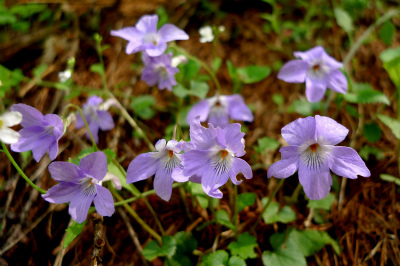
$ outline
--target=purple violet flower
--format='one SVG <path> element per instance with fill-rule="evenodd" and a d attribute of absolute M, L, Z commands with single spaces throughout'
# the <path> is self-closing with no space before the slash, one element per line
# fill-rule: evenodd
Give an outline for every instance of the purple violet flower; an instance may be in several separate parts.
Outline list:
<path fill-rule="evenodd" d="M 242 140 L 244 133 L 240 132 L 241 126 L 239 123 L 230 124 L 223 129 L 219 127 L 215 127 L 209 122 L 209 128 L 202 127 L 198 116 L 190 126 L 190 137 L 191 141 L 187 145 L 190 150 L 181 155 L 182 166 L 175 169 L 172 174 L 172 178 L 178 182 L 184 182 L 188 181 L 197 182 L 201 182 L 204 192 L 208 195 L 215 198 L 222 198 L 223 194 L 218 188 L 225 184 L 230 178 L 233 183 L 238 185 L 243 182 L 236 179 L 237 173 L 242 172 L 246 179 L 251 179 L 253 175 L 250 165 L 245 161 L 239 158 L 245 154 L 244 147 Z"/>
<path fill-rule="evenodd" d="M 41 196 L 47 201 L 53 203 L 65 203 L 70 202 L 69 209 L 69 214 L 77 223 L 81 223 L 86 220 L 87 214 L 92 202 L 93 202 L 98 213 L 103 216 L 110 216 L 115 212 L 113 198 L 109 190 L 101 185 L 103 179 L 106 175 L 107 171 L 107 160 L 106 156 L 102 151 L 89 154 L 80 160 L 79 166 L 68 162 L 54 162 L 49 165 L 49 171 L 52 177 L 60 183 L 49 189 L 46 194 Z"/>
<path fill-rule="evenodd" d="M 112 30 L 110 35 L 120 37 L 127 40 L 129 42 L 126 48 L 126 53 L 129 54 L 135 53 L 141 51 L 145 51 L 150 56 L 159 56 L 164 53 L 167 47 L 167 42 L 178 40 L 188 40 L 189 36 L 185 32 L 174 25 L 170 24 L 164 24 L 157 32 L 158 14 L 152 15 L 145 15 L 141 17 L 134 27 L 126 27 L 119 30 Z"/>
<path fill-rule="evenodd" d="M 304 52 L 294 52 L 294 57 L 300 57 L 301 59 L 292 60 L 283 65 L 278 74 L 278 78 L 286 82 L 293 83 L 301 83 L 306 82 L 306 97 L 309 102 L 319 102 L 323 97 L 327 87 L 339 93 L 346 93 L 348 84 L 345 76 L 339 69 L 344 65 L 337 61 L 326 53 L 323 47 L 318 46 Z"/>
<path fill-rule="evenodd" d="M 300 118 L 290 123 L 282 128 L 282 136 L 289 145 L 281 148 L 282 159 L 269 167 L 267 177 L 275 176 L 277 178 L 286 178 L 292 175 L 298 170 L 298 176 L 307 197 L 313 200 L 318 200 L 327 196 L 332 185 L 332 179 L 329 168 L 337 175 L 349 178 L 354 179 L 359 175 L 366 177 L 370 177 L 370 172 L 363 161 L 355 150 L 349 147 L 337 146 L 333 146 L 344 140 L 347 135 L 349 130 L 329 117 L 316 115 L 315 117 Z"/>
<path fill-rule="evenodd" d="M 98 131 L 100 129 L 104 131 L 113 129 L 115 125 L 112 117 L 110 113 L 105 110 L 101 110 L 100 105 L 104 100 L 100 97 L 96 96 L 92 96 L 88 98 L 87 102 L 83 105 L 82 112 L 88 124 L 95 141 L 97 143 L 99 142 Z M 78 129 L 86 126 L 83 120 L 79 113 L 77 115 L 76 128 Z M 89 134 L 87 131 L 86 135 L 89 140 L 90 138 Z"/>
<path fill-rule="evenodd" d="M 39 162 L 46 152 L 49 151 L 49 156 L 52 161 L 57 157 L 58 151 L 58 142 L 63 134 L 64 125 L 60 117 L 54 114 L 48 114 L 44 116 L 36 109 L 30 106 L 23 104 L 13 104 L 9 110 L 18 112 L 22 114 L 22 122 L 20 123 L 23 129 L 19 130 L 20 137 L 17 143 L 11 144 L 11 149 L 16 152 L 22 152 L 32 150 L 33 156 L 36 161 Z"/>
<path fill-rule="evenodd" d="M 198 115 L 200 118 L 200 122 L 204 122 L 208 120 L 214 127 L 219 127 L 223 128 L 229 124 L 229 119 L 235 119 L 233 120 L 252 122 L 254 117 L 250 110 L 245 103 L 243 97 L 239 94 L 235 94 L 233 95 L 225 96 L 223 95 L 219 96 L 217 95 L 213 97 L 206 99 L 202 100 L 193 106 L 189 112 L 187 116 L 187 121 L 190 125 Z"/>
<path fill-rule="evenodd" d="M 173 140 L 168 141 L 161 139 L 156 143 L 155 147 L 157 151 L 155 152 L 150 152 L 138 155 L 130 164 L 127 171 L 127 183 L 132 183 L 143 180 L 155 175 L 154 182 L 154 189 L 157 195 L 166 201 L 169 201 L 172 193 L 172 184 L 174 180 L 171 177 L 172 171 L 181 164 L 181 159 L 180 161 L 181 154 L 178 154 L 183 150 L 177 141 Z"/>
<path fill-rule="evenodd" d="M 144 70 L 143 68 L 141 79 L 145 81 L 149 86 L 153 86 L 158 83 L 158 87 L 161 91 L 166 88 L 170 91 L 172 91 L 172 86 L 178 85 L 175 79 L 175 74 L 179 72 L 178 68 L 171 66 L 172 58 L 172 53 L 166 54 L 161 55 L 156 57 L 149 57 L 147 54 L 143 53 L 142 58 L 143 62 L 145 65 Z"/>

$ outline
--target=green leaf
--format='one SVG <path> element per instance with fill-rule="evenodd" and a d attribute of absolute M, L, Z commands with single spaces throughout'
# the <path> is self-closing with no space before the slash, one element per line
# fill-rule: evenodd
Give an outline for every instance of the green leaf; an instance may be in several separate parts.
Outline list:
<path fill-rule="evenodd" d="M 235 228 L 233 224 L 230 222 L 230 218 L 228 212 L 225 210 L 222 209 L 215 212 L 215 215 L 218 221 L 218 223 L 231 229 L 233 229 Z"/>
<path fill-rule="evenodd" d="M 271 72 L 271 68 L 268 66 L 246 66 L 248 67 L 238 68 L 237 69 L 238 76 L 241 81 L 246 84 L 249 84 L 261 81 L 262 80 L 269 76 Z"/>
<path fill-rule="evenodd" d="M 340 8 L 335 8 L 334 10 L 334 14 L 338 25 L 345 31 L 349 34 L 354 29 L 353 24 L 353 22 L 351 16 L 344 10 Z"/>
<path fill-rule="evenodd" d="M 329 193 L 326 197 L 320 200 L 310 200 L 309 198 L 309 201 L 307 205 L 308 208 L 317 208 L 323 209 L 327 211 L 330 211 L 332 205 L 335 200 L 335 197 L 333 193 Z"/>
<path fill-rule="evenodd" d="M 385 181 L 389 182 L 393 182 L 397 185 L 400 186 L 400 178 L 390 175 L 386 174 L 380 174 L 380 178 Z"/>
<path fill-rule="evenodd" d="M 222 59 L 218 57 L 214 58 L 212 62 L 211 67 L 214 73 L 216 73 L 220 67 L 222 63 Z"/>
<path fill-rule="evenodd" d="M 335 241 L 330 237 L 328 233 L 324 231 L 308 230 L 304 231 L 292 230 L 289 235 L 290 240 L 294 242 L 300 250 L 304 256 L 308 257 L 316 253 L 323 248 L 326 244 L 330 244 L 335 243 Z M 335 248 L 333 244 L 332 247 L 336 250 L 337 246 L 338 247 L 337 243 Z M 339 249 L 337 253 L 340 251 Z"/>
<path fill-rule="evenodd" d="M 81 150 L 77 157 L 75 157 L 72 161 L 75 165 L 79 165 L 80 160 L 86 156 L 96 151 L 95 150 L 93 147 L 92 147 L 85 149 Z"/>
<path fill-rule="evenodd" d="M 374 90 L 369 83 L 355 83 L 353 84 L 352 85 L 353 91 L 349 92 L 344 95 L 345 100 L 352 103 L 364 104 L 373 103 L 383 103 L 387 105 L 390 105 L 390 100 L 384 93 Z"/>
<path fill-rule="evenodd" d="M 263 219 L 265 223 L 270 224 L 277 222 L 288 223 L 296 220 L 296 213 L 288 206 L 284 206 L 280 211 L 279 208 L 279 203 L 275 202 L 271 202 L 269 206 L 263 215 Z M 268 200 L 267 196 L 263 198 L 261 202 L 263 206 L 265 206 Z"/>
<path fill-rule="evenodd" d="M 377 142 L 381 137 L 381 130 L 378 124 L 376 123 L 366 123 L 364 126 L 363 130 L 363 134 L 368 141 L 372 143 Z"/>
<path fill-rule="evenodd" d="M 42 75 L 46 70 L 48 66 L 47 64 L 42 64 L 38 66 L 33 69 L 33 73 L 35 78 L 39 81 L 43 80 L 41 78 Z"/>
<path fill-rule="evenodd" d="M 313 110 L 312 105 L 313 104 L 309 102 L 304 100 L 294 100 L 291 105 L 288 109 L 287 111 L 290 113 L 295 111 L 295 112 L 304 116 L 308 116 L 312 115 Z"/>
<path fill-rule="evenodd" d="M 207 196 L 202 188 L 202 185 L 197 183 L 189 182 L 187 184 L 190 191 L 190 194 L 196 196 L 197 199 L 200 206 L 204 209 L 206 209 L 208 206 L 209 201 L 208 200 Z"/>
<path fill-rule="evenodd" d="M 103 149 L 105 150 L 101 150 L 106 154 L 107 158 L 107 162 L 108 164 L 112 161 L 111 160 L 109 157 L 116 159 L 114 158 L 116 158 L 116 154 L 113 150 L 109 149 Z"/>
<path fill-rule="evenodd" d="M 209 90 L 209 86 L 208 83 L 204 82 L 200 82 L 193 80 L 191 80 L 190 83 L 190 94 L 198 97 L 202 99 L 204 99 L 206 96 Z"/>
<path fill-rule="evenodd" d="M 307 266 L 306 260 L 304 256 L 298 246 L 289 238 L 285 243 L 286 232 L 284 232 L 279 234 L 275 234 L 270 237 L 270 242 L 273 247 L 274 251 L 264 251 L 262 254 L 262 260 L 264 265 L 267 266 L 273 265 L 274 266 Z"/>
<path fill-rule="evenodd" d="M 81 233 L 87 221 L 85 220 L 84 222 L 80 224 L 74 221 L 73 222 L 66 230 L 66 236 L 63 242 L 63 247 L 64 249 L 68 247 L 73 240 Z"/>
<path fill-rule="evenodd" d="M 274 93 L 272 96 L 272 101 L 273 99 L 274 103 L 278 105 L 278 107 L 282 106 L 284 103 L 284 97 L 280 94 Z"/>
<path fill-rule="evenodd" d="M 395 27 L 390 21 L 386 21 L 382 26 L 380 30 L 379 31 L 379 36 L 382 41 L 387 45 L 389 46 L 392 44 L 392 40 L 395 32 Z"/>
<path fill-rule="evenodd" d="M 255 193 L 250 192 L 248 193 L 243 193 L 239 194 L 237 202 L 238 213 L 239 212 L 243 210 L 248 206 L 250 206 L 254 204 L 255 203 L 256 195 Z"/>
<path fill-rule="evenodd" d="M 359 118 L 360 116 L 357 110 L 354 106 L 347 104 L 345 106 L 346 111 L 352 116 L 356 118 Z"/>
<path fill-rule="evenodd" d="M 170 258 L 175 254 L 176 248 L 176 243 L 175 239 L 171 236 L 163 236 L 162 239 L 162 244 L 160 247 L 158 244 L 155 240 L 150 241 L 145 247 L 143 250 L 143 255 L 146 259 L 151 261 L 157 257 L 162 256 L 166 256 Z"/>
<path fill-rule="evenodd" d="M 28 161 L 28 160 L 32 154 L 33 153 L 29 150 L 30 151 L 21 152 L 20 154 L 24 162 L 27 163 Z"/>
<path fill-rule="evenodd" d="M 173 92 L 177 97 L 182 98 L 183 98 L 190 94 L 190 91 L 182 86 L 183 85 L 179 84 L 173 87 Z"/>
<path fill-rule="evenodd" d="M 205 255 L 202 259 L 200 266 L 224 266 L 228 265 L 228 260 L 229 256 L 227 252 L 223 250 L 219 250 L 215 252 Z"/>
<path fill-rule="evenodd" d="M 173 256 L 171 261 L 168 261 L 171 266 L 188 266 L 195 265 L 194 260 L 192 253 L 197 247 L 197 240 L 190 234 L 183 231 L 175 234 L 174 238 L 176 242 L 176 252 Z"/>
<path fill-rule="evenodd" d="M 102 76 L 103 74 L 104 76 L 105 72 L 103 65 L 100 63 L 94 63 L 96 64 L 92 64 L 90 67 L 90 71 L 96 73 L 97 73 Z"/>
<path fill-rule="evenodd" d="M 166 23 L 167 23 L 169 19 L 168 14 L 166 10 L 163 6 L 159 6 L 155 11 L 159 18 L 157 26 L 158 30 L 159 29 Z"/>
<path fill-rule="evenodd" d="M 112 162 L 108 163 L 108 172 L 109 172 L 117 176 L 123 188 L 129 191 L 134 195 L 138 195 L 140 193 L 134 187 L 132 184 L 127 184 L 126 181 L 126 176 L 125 174 L 121 172 L 120 168 L 117 166 L 111 161 Z"/>
<path fill-rule="evenodd" d="M 251 258 L 256 258 L 257 254 L 254 252 L 254 248 L 258 246 L 256 237 L 248 234 L 248 232 L 246 232 L 238 236 L 238 240 L 230 243 L 228 246 L 228 248 L 231 252 L 232 255 L 237 255 L 246 260 L 246 259 Z"/>
<path fill-rule="evenodd" d="M 383 66 L 388 73 L 392 81 L 399 90 L 400 88 L 400 48 L 396 48 L 392 49 L 388 49 L 384 51 L 380 54 L 380 58 L 383 62 Z"/>
<path fill-rule="evenodd" d="M 228 266 L 246 266 L 246 262 L 241 258 L 236 256 L 232 256 L 229 260 L 228 262 Z"/>
<path fill-rule="evenodd" d="M 156 104 L 156 102 L 155 98 L 151 95 L 142 95 L 134 98 L 130 105 L 134 110 L 136 115 L 143 119 L 149 119 L 155 116 L 155 111 L 150 107 Z"/>
<path fill-rule="evenodd" d="M 377 116 L 380 121 L 381 119 L 381 122 L 391 129 L 392 133 L 394 134 L 397 139 L 400 139 L 400 121 L 391 117 L 385 115 L 379 114 Z"/>
<path fill-rule="evenodd" d="M 382 160 L 384 157 L 383 152 L 379 149 L 375 147 L 370 147 L 372 146 L 365 145 L 360 149 L 359 154 L 364 160 L 368 160 L 370 155 L 374 155 L 375 156 L 377 160 Z"/>
<path fill-rule="evenodd" d="M 267 137 L 263 137 L 257 140 L 258 145 L 255 148 L 255 150 L 259 153 L 266 153 L 267 151 L 271 152 L 274 151 L 279 148 L 280 145 L 279 142 L 271 138 Z"/>
<path fill-rule="evenodd" d="M 188 60 L 188 62 L 187 63 L 183 65 L 183 72 L 185 80 L 186 80 L 190 81 L 194 79 L 198 73 L 201 67 L 201 65 L 197 62 L 193 60 Z"/>

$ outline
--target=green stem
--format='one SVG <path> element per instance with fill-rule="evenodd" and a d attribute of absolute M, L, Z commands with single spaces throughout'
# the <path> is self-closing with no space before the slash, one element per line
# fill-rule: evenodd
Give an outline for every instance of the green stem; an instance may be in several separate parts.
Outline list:
<path fill-rule="evenodd" d="M 263 208 L 256 222 L 253 226 L 250 231 L 250 233 L 253 233 L 260 221 L 263 215 L 268 208 L 271 203 L 275 197 L 276 194 L 282 186 L 284 181 L 284 179 L 281 179 L 278 184 L 278 185 L 272 194 L 271 197 L 268 198 L 268 202 L 266 204 Z"/>
<path fill-rule="evenodd" d="M 133 208 L 126 203 L 123 204 L 124 207 L 137 222 L 151 235 L 160 243 L 162 242 L 162 237 L 157 233 L 150 227 L 148 226 L 146 222 L 143 221 L 140 217 L 133 209 Z M 110 189 L 115 198 L 119 201 L 123 201 L 123 198 L 117 193 L 113 187 L 110 187 Z"/>
<path fill-rule="evenodd" d="M 238 196 L 237 185 L 234 185 L 235 200 L 234 201 L 234 213 L 233 217 L 234 221 L 233 221 L 235 229 L 235 236 L 237 239 L 238 235 L 238 219 L 239 221 L 238 212 L 238 206 L 237 204 L 238 200 Z"/>
<path fill-rule="evenodd" d="M 220 84 L 214 73 L 210 67 L 204 62 L 196 57 L 192 55 L 184 49 L 180 47 L 173 43 L 169 45 L 172 47 L 183 54 L 188 58 L 199 63 L 208 73 L 211 78 L 215 84 L 217 89 L 218 94 L 222 94 L 222 89 Z"/>
<path fill-rule="evenodd" d="M 97 151 L 99 150 L 95 141 L 92 133 L 86 120 L 80 107 L 76 105 L 72 104 L 68 104 L 64 109 L 63 113 L 63 117 L 66 117 L 66 111 L 69 110 L 67 109 L 72 107 L 74 108 L 78 111 L 83 121 L 91 139 L 92 143 L 92 145 L 95 149 Z"/>
<path fill-rule="evenodd" d="M 28 184 L 41 193 L 44 194 L 48 191 L 44 190 L 33 183 L 25 174 L 13 158 L 5 144 L 2 141 L 1 143 L 2 147 L 4 152 L 16 169 L 25 180 Z"/>
<path fill-rule="evenodd" d="M 188 215 L 190 220 L 192 221 L 193 219 L 192 215 L 189 208 L 188 204 L 186 200 L 186 192 L 183 186 L 179 186 L 179 190 L 182 200 L 184 204 L 187 215 Z"/>

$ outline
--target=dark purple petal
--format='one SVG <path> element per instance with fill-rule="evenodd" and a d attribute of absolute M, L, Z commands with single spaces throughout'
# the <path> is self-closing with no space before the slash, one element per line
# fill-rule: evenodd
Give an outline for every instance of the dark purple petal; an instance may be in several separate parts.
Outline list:
<path fill-rule="evenodd" d="M 110 217 L 115 211 L 113 198 L 111 192 L 106 188 L 102 186 L 95 184 L 97 193 L 95 197 L 94 198 L 94 204 L 97 212 L 101 215 Z"/>
<path fill-rule="evenodd" d="M 77 192 L 79 188 L 79 186 L 80 185 L 69 182 L 63 182 L 61 183 L 56 185 L 52 187 L 43 195 L 42 196 L 45 200 L 51 203 L 56 203 L 58 204 L 70 202 Z"/>
<path fill-rule="evenodd" d="M 188 34 L 186 34 L 183 30 L 179 28 L 174 25 L 170 24 L 165 24 L 160 28 L 159 32 L 158 32 L 164 42 L 168 42 L 176 40 L 188 40 L 189 38 Z"/>
<path fill-rule="evenodd" d="M 127 183 L 132 183 L 146 179 L 154 175 L 156 171 L 157 167 L 157 164 L 159 160 L 155 157 L 156 152 L 149 152 L 151 153 L 146 153 L 138 155 L 137 157 L 133 159 L 131 163 L 129 165 L 127 172 Z"/>
<path fill-rule="evenodd" d="M 201 122 L 205 122 L 207 120 L 210 110 L 210 106 L 208 101 L 206 100 L 202 100 L 197 103 L 198 104 L 193 105 L 193 106 L 189 112 L 186 119 L 188 124 L 191 124 L 198 115 L 199 117 Z"/>
<path fill-rule="evenodd" d="M 319 46 L 318 46 L 304 52 L 294 52 L 294 56 L 296 57 L 300 57 L 303 60 L 310 63 L 313 63 L 321 60 L 323 55 L 325 52 L 323 47 Z"/>
<path fill-rule="evenodd" d="M 44 118 L 41 112 L 40 112 L 36 109 L 30 106 L 23 104 L 15 104 L 11 106 L 10 110 L 12 111 L 16 111 L 21 113 L 23 117 L 22 118 L 22 122 L 20 123 L 22 127 L 41 126 L 42 124 L 43 118 Z"/>
<path fill-rule="evenodd" d="M 281 132 L 284 139 L 289 145 L 294 145 L 299 146 L 303 144 L 304 142 L 314 140 L 316 143 L 315 130 L 315 119 L 312 117 L 308 117 L 304 118 L 300 118 L 290 123 L 282 128 Z"/>
<path fill-rule="evenodd" d="M 152 15 L 145 15 L 141 17 L 135 26 L 135 28 L 144 33 L 153 33 L 157 32 L 158 15 L 156 14 Z"/>
<path fill-rule="evenodd" d="M 172 185 L 174 180 L 175 179 L 171 178 L 171 173 L 167 171 L 165 167 L 164 166 L 159 164 L 156 171 L 154 181 L 154 189 L 157 195 L 161 198 L 166 201 L 169 201 L 170 198 L 172 193 Z"/>
<path fill-rule="evenodd" d="M 85 221 L 90 207 L 92 202 L 95 197 L 96 193 L 86 193 L 85 194 L 83 190 L 78 190 L 76 194 L 72 198 L 69 207 L 69 213 L 74 220 L 78 223 L 81 223 Z M 96 191 L 94 188 L 94 192 Z"/>
<path fill-rule="evenodd" d="M 363 161 L 355 150 L 349 147 L 344 147 L 338 146 L 340 147 L 332 147 L 332 150 L 330 151 L 331 163 L 330 167 L 333 172 L 339 176 L 345 177 L 353 179 L 357 178 L 357 174 L 366 177 L 370 177 L 370 172 Z"/>
<path fill-rule="evenodd" d="M 201 184 L 201 177 L 202 176 L 194 175 L 190 177 L 189 180 L 191 182 Z"/>
<path fill-rule="evenodd" d="M 279 72 L 277 78 L 289 83 L 302 83 L 304 82 L 306 77 L 307 71 L 310 67 L 308 63 L 302 60 L 292 60 L 283 65 Z"/>
<path fill-rule="evenodd" d="M 299 163 L 299 168 L 298 172 L 299 180 L 303 188 L 306 195 L 309 199 L 315 200 L 319 200 L 325 198 L 329 194 L 332 184 L 332 178 L 329 169 L 328 164 L 328 160 L 323 161 L 323 163 L 318 166 L 314 166 L 306 165 L 300 158 Z"/>
<path fill-rule="evenodd" d="M 100 122 L 100 126 L 99 124 L 101 130 L 110 130 L 114 128 L 115 126 L 113 119 L 111 115 L 108 111 L 98 110 L 97 113 Z"/>
<path fill-rule="evenodd" d="M 316 137 L 318 141 L 319 144 L 328 145 L 336 145 L 341 142 L 345 139 L 349 131 L 348 129 L 334 120 L 328 117 L 316 115 L 315 117 L 316 129 Z"/>
<path fill-rule="evenodd" d="M 325 93 L 327 85 L 327 83 L 326 79 L 312 79 L 307 77 L 306 80 L 306 96 L 308 101 L 311 102 L 316 102 L 320 101 L 323 97 Z"/>
<path fill-rule="evenodd" d="M 339 70 L 332 70 L 329 75 L 328 80 L 327 87 L 335 91 L 343 94 L 347 92 L 348 87 L 348 83 L 346 78 L 344 74 Z"/>
<path fill-rule="evenodd" d="M 48 169 L 53 179 L 59 182 L 79 182 L 83 177 L 79 169 L 79 167 L 72 163 L 66 162 L 52 162 L 48 167 Z"/>
<path fill-rule="evenodd" d="M 231 170 L 232 169 L 227 169 L 225 170 L 227 171 L 223 172 L 216 171 L 212 165 L 206 165 L 208 166 L 204 167 L 204 172 L 201 179 L 201 182 L 204 192 L 211 197 L 218 198 L 222 198 L 223 194 L 217 188 L 225 184 L 229 178 Z"/>
<path fill-rule="evenodd" d="M 234 158 L 236 157 L 232 158 L 232 167 L 230 175 L 231 180 L 234 184 L 239 185 L 243 182 L 242 181 L 238 181 L 236 177 L 240 171 L 243 174 L 246 179 L 251 179 L 253 176 L 252 170 L 249 164 L 245 161 L 239 158 Z"/>
<path fill-rule="evenodd" d="M 242 96 L 238 94 L 234 94 L 236 95 L 226 96 L 226 100 L 228 104 L 228 113 L 231 119 L 242 121 L 252 122 L 254 118 L 254 117 L 247 105 L 246 105 Z"/>
<path fill-rule="evenodd" d="M 107 172 L 107 160 L 106 156 L 103 152 L 99 151 L 90 154 L 81 159 L 79 165 L 80 170 L 84 173 L 90 177 L 92 177 L 99 181 L 101 181 L 105 176 Z"/>
<path fill-rule="evenodd" d="M 244 145 L 241 141 L 245 134 L 241 132 L 241 125 L 237 123 L 233 123 L 226 126 L 223 130 L 225 134 L 225 140 L 226 146 L 229 150 L 233 152 L 236 157 L 240 157 L 244 155 L 245 154 Z"/>

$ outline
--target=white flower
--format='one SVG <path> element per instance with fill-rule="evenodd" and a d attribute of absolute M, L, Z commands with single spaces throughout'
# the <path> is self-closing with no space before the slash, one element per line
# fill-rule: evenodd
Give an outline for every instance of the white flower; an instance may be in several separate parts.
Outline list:
<path fill-rule="evenodd" d="M 9 128 L 10 127 L 19 124 L 22 120 L 22 114 L 18 112 L 13 111 L 2 115 L 1 117 L 0 115 L 0 140 L 6 144 L 10 144 L 17 143 L 20 136 L 21 135 L 17 132 Z"/>
<path fill-rule="evenodd" d="M 218 27 L 218 29 L 221 33 L 225 31 L 225 26 L 221 25 Z"/>
<path fill-rule="evenodd" d="M 214 39 L 213 31 L 211 26 L 204 26 L 199 29 L 199 32 L 201 36 L 200 41 L 202 43 L 208 42 L 212 42 Z"/>
<path fill-rule="evenodd" d="M 60 82 L 64 83 L 71 78 L 72 74 L 71 70 L 67 69 L 67 70 L 58 73 L 58 77 L 60 81 Z"/>
<path fill-rule="evenodd" d="M 176 67 L 180 64 L 183 63 L 187 63 L 188 59 L 183 55 L 181 55 L 173 57 L 171 62 L 171 66 Z"/>

